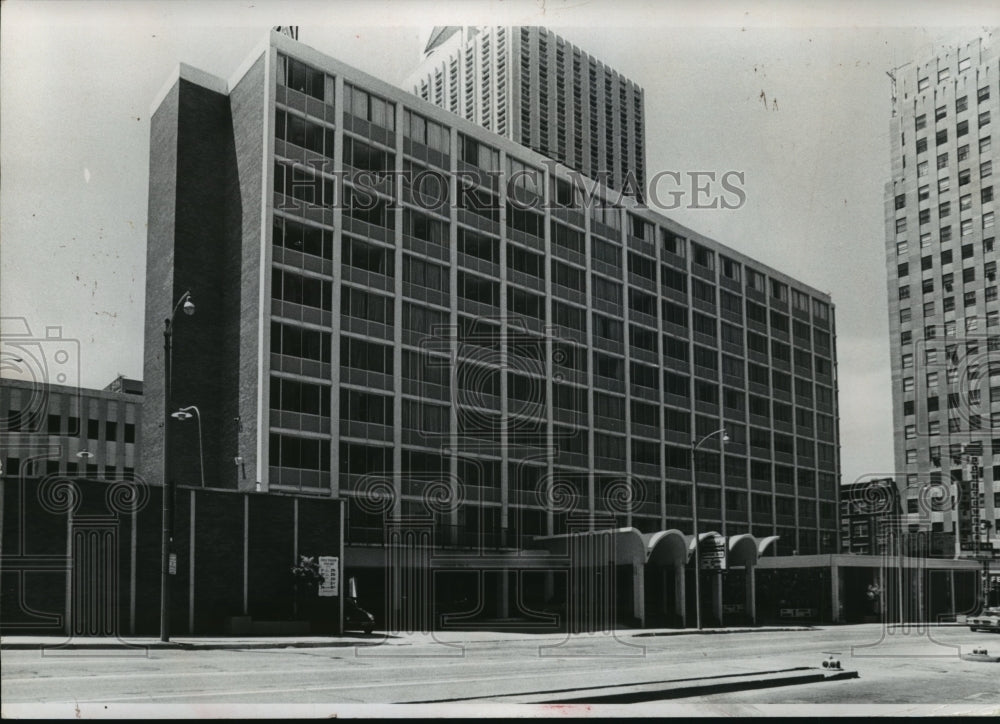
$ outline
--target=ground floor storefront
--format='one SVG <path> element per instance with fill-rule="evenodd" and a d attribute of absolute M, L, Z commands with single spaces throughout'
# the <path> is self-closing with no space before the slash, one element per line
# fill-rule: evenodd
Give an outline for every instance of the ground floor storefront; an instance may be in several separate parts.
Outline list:
<path fill-rule="evenodd" d="M 644 535 L 631 528 L 538 539 L 530 551 L 435 550 L 402 546 L 346 547 L 346 575 L 354 580 L 359 599 L 387 631 L 405 631 L 492 628 L 593 631 L 627 627 L 703 627 L 782 624 L 947 621 L 979 611 L 985 602 L 1000 603 L 1000 567 L 994 562 L 991 582 L 983 589 L 983 564 L 978 561 L 837 554 L 802 556 L 769 556 L 772 540 L 743 535 L 725 538 L 711 531 L 699 536 L 698 556 L 694 537 L 674 530 Z"/>

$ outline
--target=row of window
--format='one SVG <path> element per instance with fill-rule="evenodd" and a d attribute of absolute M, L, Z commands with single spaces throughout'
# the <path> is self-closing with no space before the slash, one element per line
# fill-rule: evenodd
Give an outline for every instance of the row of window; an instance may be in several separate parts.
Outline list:
<path fill-rule="evenodd" d="M 326 417 L 330 416 L 330 390 L 329 385 L 273 376 L 270 389 L 271 409 Z M 799 430 L 811 435 L 814 425 L 819 438 L 833 440 L 833 417 L 750 394 L 749 407 L 751 416 L 790 425 L 794 422 Z M 392 398 L 385 395 L 345 389 L 341 392 L 340 419 L 392 426 Z M 500 392 L 500 371 L 464 362 L 456 371 L 458 389 L 481 395 L 499 396 Z M 508 373 L 508 396 L 512 402 L 532 402 L 531 414 L 542 415 L 545 403 L 543 380 Z M 555 383 L 553 390 L 553 408 L 587 415 L 589 397 L 585 388 Z M 594 391 L 594 415 L 605 420 L 599 426 L 612 422 L 624 426 L 626 397 Z M 632 399 L 629 416 L 632 423 L 660 429 L 659 405 Z M 673 432 L 691 433 L 689 411 L 664 406 L 667 428 Z M 768 449 L 771 445 L 771 431 L 751 426 L 749 440 L 751 447 Z M 695 434 L 704 435 L 719 429 L 719 418 L 695 415 Z M 746 427 L 728 420 L 727 428 L 732 444 L 747 444 Z M 745 409 L 745 393 L 727 388 L 727 408 Z M 791 436 L 774 432 L 775 451 L 792 454 L 793 448 Z M 421 377 L 420 371 L 408 367 L 403 377 Z M 479 398 L 463 396 L 462 401 L 482 402 Z M 447 375 L 447 362 L 440 361 L 443 370 Z M 811 445 L 811 441 L 799 443 Z"/>
<path fill-rule="evenodd" d="M 809 506 L 815 504 L 817 487 L 820 495 L 833 498 L 836 494 L 834 473 L 754 460 L 726 455 L 727 478 L 742 469 L 744 482 L 748 473 L 751 481 L 794 488 L 807 497 Z M 339 466 L 341 474 L 357 478 L 365 476 L 392 476 L 393 448 L 341 440 L 339 450 Z M 410 475 L 425 477 L 447 474 L 451 457 L 424 450 L 402 448 L 402 469 Z M 465 458 L 458 456 L 459 478 L 468 485 L 499 488 L 501 481 L 499 460 Z M 510 485 L 520 490 L 530 490 L 544 479 L 544 467 L 511 465 Z M 624 453 L 623 438 L 607 435 L 595 435 L 595 454 L 602 453 L 597 457 L 612 458 Z M 690 470 L 690 449 L 667 445 L 664 449 L 668 469 Z M 577 489 L 580 495 L 587 489 L 586 473 L 559 469 L 556 474 L 564 484 Z M 690 486 L 667 483 L 666 502 L 672 505 L 681 505 L 690 502 Z M 787 507 L 795 499 L 758 492 L 761 503 L 758 512 L 770 509 L 772 499 L 789 501 L 778 505 L 780 514 L 794 514 Z M 820 503 L 828 516 L 834 514 L 835 502 Z M 606 476 L 596 475 L 595 489 L 599 491 Z M 651 480 L 646 483 L 652 491 L 659 487 L 658 482 Z M 718 462 L 718 455 L 709 454 L 704 460 Z M 707 503 L 714 499 L 710 492 L 705 499 Z"/>

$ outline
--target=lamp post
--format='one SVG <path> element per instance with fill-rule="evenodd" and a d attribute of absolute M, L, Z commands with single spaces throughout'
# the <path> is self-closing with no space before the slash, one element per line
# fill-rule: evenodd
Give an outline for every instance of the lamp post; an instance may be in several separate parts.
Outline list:
<path fill-rule="evenodd" d="M 171 414 L 171 417 L 183 421 L 195 416 L 197 421 L 199 441 L 199 452 L 200 472 L 201 488 L 205 487 L 203 455 L 203 447 L 202 428 L 200 412 L 197 406 L 192 405 L 187 407 L 181 408 Z M 194 415 L 190 414 L 193 410 Z"/>
<path fill-rule="evenodd" d="M 191 298 L 190 291 L 186 291 L 177 301 L 169 317 L 164 320 L 164 411 L 163 434 L 163 493 L 162 516 L 161 557 L 161 585 L 160 640 L 164 642 L 169 641 L 170 631 L 169 609 L 170 603 L 169 570 L 173 528 L 173 499 L 174 489 L 170 477 L 168 447 L 170 414 L 171 362 L 172 340 L 172 322 L 178 310 L 182 308 L 185 314 L 191 316 L 195 311 L 195 306 Z"/>
<path fill-rule="evenodd" d="M 698 630 L 702 630 L 700 570 L 700 548 L 696 470 L 696 454 L 701 445 L 716 435 L 721 435 L 722 443 L 729 442 L 729 435 L 724 427 L 706 435 L 699 440 L 692 440 L 693 449 L 691 462 L 692 482 L 692 507 L 695 544 L 695 588 L 696 610 L 696 625 Z"/>

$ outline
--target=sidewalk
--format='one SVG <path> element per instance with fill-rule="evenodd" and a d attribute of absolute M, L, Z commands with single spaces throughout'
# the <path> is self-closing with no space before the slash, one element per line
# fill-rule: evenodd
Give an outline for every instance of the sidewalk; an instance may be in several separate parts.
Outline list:
<path fill-rule="evenodd" d="M 77 637 L 69 638 L 57 636 L 0 636 L 0 650 L 119 650 L 140 649 L 163 650 L 224 650 L 349 647 L 362 646 L 408 646 L 426 644 L 492 643 L 504 641 L 559 641 L 567 639 L 568 633 L 533 633 L 497 630 L 475 631 L 443 631 L 432 634 L 404 633 L 389 635 L 377 632 L 370 635 L 348 633 L 338 637 L 304 636 L 290 637 L 269 637 L 175 636 L 168 642 L 162 642 L 156 637 Z M 617 638 L 623 640 L 646 637 L 746 633 L 771 633 L 815 630 L 809 626 L 764 626 L 756 627 L 698 629 L 622 629 L 615 632 Z M 582 640 L 610 634 L 574 634 Z"/>

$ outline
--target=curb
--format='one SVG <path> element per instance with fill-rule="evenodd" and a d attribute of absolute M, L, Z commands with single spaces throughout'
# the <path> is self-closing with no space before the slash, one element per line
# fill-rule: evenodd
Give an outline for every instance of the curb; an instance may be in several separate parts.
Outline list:
<path fill-rule="evenodd" d="M 799 627 L 760 627 L 704 629 L 700 630 L 684 629 L 674 631 L 648 632 L 632 634 L 632 637 L 650 637 L 692 635 L 704 635 L 750 633 L 802 632 L 819 630 L 820 627 L 806 626 Z"/>
<path fill-rule="evenodd" d="M 166 642 L 153 639 L 143 640 L 119 640 L 77 638 L 68 640 L 61 640 L 54 637 L 50 640 L 39 640 L 35 637 L 23 637 L 30 640 L 19 640 L 16 636 L 0 641 L 0 650 L 45 650 L 54 652 L 64 650 L 124 651 L 173 650 L 254 650 L 300 648 L 336 648 L 411 645 L 411 641 L 406 638 L 376 636 L 371 638 L 345 639 L 339 638 L 304 640 L 294 638 L 259 640 L 225 640 L 213 639 L 202 641 L 195 639 L 183 639 Z M 631 633 L 628 629 L 615 632 L 617 636 L 623 638 L 751 633 L 799 632 L 817 630 L 813 627 L 761 627 L 755 628 L 711 629 L 684 629 Z M 469 645 L 510 641 L 526 641 L 553 638 L 561 640 L 573 635 L 566 632 L 535 634 L 519 632 L 515 635 L 501 638 L 493 636 L 443 642 Z M 464 632 L 456 631 L 440 632 L 449 636 L 459 636 Z"/>
<path fill-rule="evenodd" d="M 286 641 L 250 642 L 163 642 L 159 641 L 146 643 L 122 641 L 117 643 L 100 641 L 96 642 L 76 641 L 61 643 L 27 642 L 0 642 L 0 650 L 45 650 L 54 652 L 68 650 L 122 651 L 159 650 L 249 650 L 264 649 L 369 647 L 387 644 L 386 639 L 375 642 L 363 641 L 346 641 L 338 639 L 329 641 L 311 641 L 305 642 L 292 640 Z"/>
<path fill-rule="evenodd" d="M 707 683 L 698 682 L 679 686 L 656 689 L 641 688 L 630 691 L 614 692 L 562 699 L 551 699 L 534 703 L 557 704 L 628 704 L 703 696 L 742 691 L 754 690 L 859 678 L 857 671 L 840 671 L 833 673 L 814 671 L 779 676 L 771 675 L 745 677 L 735 680 Z"/>
<path fill-rule="evenodd" d="M 813 667 L 796 667 L 787 669 L 718 675 L 671 680 L 514 693 L 489 696 L 462 697 L 436 700 L 398 703 L 413 704 L 442 704 L 462 702 L 485 701 L 543 705 L 598 704 L 628 704 L 711 695 L 721 693 L 788 686 L 859 678 L 858 671 L 824 670 Z"/>

